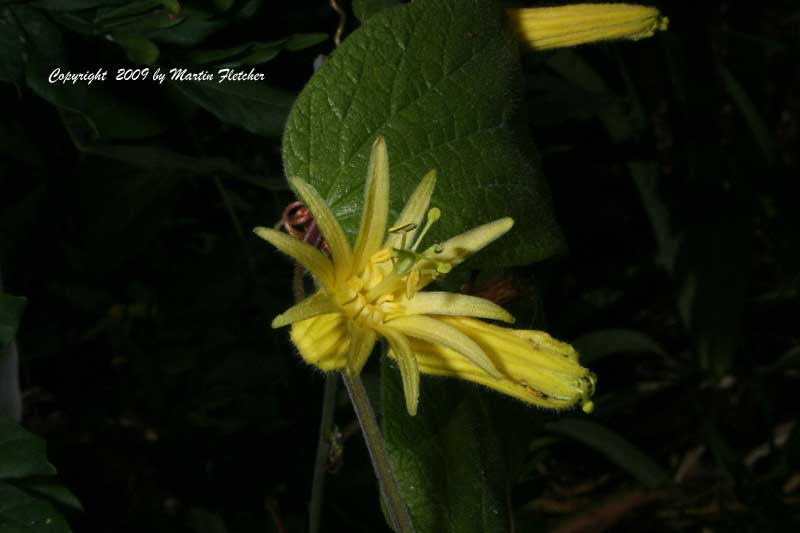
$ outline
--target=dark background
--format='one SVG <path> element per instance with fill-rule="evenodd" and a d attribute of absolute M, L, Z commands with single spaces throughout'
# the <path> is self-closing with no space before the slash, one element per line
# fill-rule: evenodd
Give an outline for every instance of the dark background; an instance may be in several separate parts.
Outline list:
<path fill-rule="evenodd" d="M 589 46 L 561 53 L 522 53 L 528 81 L 527 110 L 570 253 L 530 267 L 483 274 L 475 283 L 491 295 L 485 280 L 514 289 L 507 305 L 520 317 L 570 341 L 607 328 L 626 330 L 605 355 L 599 349 L 589 364 L 599 377 L 595 420 L 616 432 L 676 477 L 673 488 L 645 489 L 608 457 L 573 440 L 534 432 L 555 415 L 527 408 L 518 422 L 522 434 L 535 434 L 523 452 L 525 466 L 509 476 L 518 531 L 546 531 L 590 517 L 590 525 L 569 531 L 620 531 L 778 531 L 800 526 L 800 432 L 797 428 L 798 338 L 798 158 L 800 11 L 789 2 L 661 2 L 670 30 L 638 43 Z M 50 459 L 86 511 L 64 510 L 76 532 L 231 532 L 304 531 L 317 435 L 323 375 L 297 358 L 286 334 L 269 329 L 270 319 L 291 304 L 291 264 L 251 234 L 250 227 L 275 224 L 292 197 L 283 180 L 279 135 L 258 135 L 219 120 L 168 86 L 113 81 L 91 86 L 129 104 L 98 137 L 79 118 L 21 84 L 0 83 L 0 264 L 6 291 L 29 299 L 18 338 L 26 426 L 47 440 Z M 339 396 L 336 424 L 344 433 L 344 453 L 329 480 L 323 510 L 323 531 L 381 531 L 385 528 L 372 473 L 346 397 Z M 339 19 L 324 1 L 267 3 L 194 46 L 207 48 L 278 39 L 294 33 L 333 32 Z M 257 68 L 273 86 L 295 95 L 312 74 L 314 57 L 332 52 L 332 40 L 298 51 L 286 51 Z M 119 45 L 63 27 L 63 50 L 73 70 L 132 65 Z M 187 49 L 163 44 L 159 63 L 179 65 Z M 662 351 L 646 350 L 630 339 L 650 338 Z M 365 375 L 368 386 L 376 385 L 374 362 Z M 347 32 L 359 25 L 349 10 Z M 109 145 L 138 151 L 103 152 Z"/>

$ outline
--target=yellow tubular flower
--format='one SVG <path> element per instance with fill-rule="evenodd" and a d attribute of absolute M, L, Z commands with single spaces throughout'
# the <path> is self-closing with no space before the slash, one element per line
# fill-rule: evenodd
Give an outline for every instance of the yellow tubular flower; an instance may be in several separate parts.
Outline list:
<path fill-rule="evenodd" d="M 514 30 L 524 42 L 534 49 L 540 50 L 574 46 L 588 43 L 618 39 L 637 40 L 652 36 L 657 31 L 667 29 L 668 19 L 662 16 L 658 9 L 634 4 L 578 4 L 553 7 L 507 9 Z"/>
<path fill-rule="evenodd" d="M 473 381 L 524 401 L 547 408 L 562 409 L 581 403 L 585 411 L 591 411 L 595 376 L 578 363 L 578 355 L 570 345 L 558 341 L 543 332 L 503 328 L 477 319 L 487 319 L 513 323 L 514 319 L 506 310 L 487 300 L 473 296 L 443 292 L 420 292 L 426 285 L 442 277 L 468 257 L 505 234 L 514 225 L 510 217 L 496 220 L 419 251 L 427 230 L 442 216 L 438 208 L 428 208 L 437 177 L 433 170 L 422 179 L 393 226 L 387 228 L 389 205 L 389 174 L 388 153 L 384 139 L 380 136 L 373 145 L 365 190 L 365 204 L 354 249 L 328 206 L 312 186 L 300 178 L 290 178 L 290 184 L 312 213 L 330 248 L 331 258 L 310 245 L 270 228 L 256 227 L 255 233 L 304 266 L 318 280 L 318 292 L 273 319 L 273 328 L 291 325 L 291 338 L 305 361 L 325 371 L 345 370 L 355 376 L 360 373 L 380 336 L 388 343 L 390 355 L 400 368 L 408 413 L 416 415 L 419 392 L 419 373 L 453 377 Z"/>

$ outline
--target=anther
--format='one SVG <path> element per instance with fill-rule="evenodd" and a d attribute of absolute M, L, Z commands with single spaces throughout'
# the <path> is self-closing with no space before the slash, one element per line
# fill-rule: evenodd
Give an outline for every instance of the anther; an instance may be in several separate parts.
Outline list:
<path fill-rule="evenodd" d="M 440 219 L 441 215 L 441 209 L 434 207 L 429 210 L 427 214 L 427 220 L 425 225 L 423 229 L 416 239 L 416 241 L 411 249 L 412 251 L 416 251 L 423 239 L 426 234 L 430 228 L 434 223 Z"/>
<path fill-rule="evenodd" d="M 419 271 L 415 270 L 408 274 L 406 281 L 406 297 L 410 300 L 415 295 L 419 285 L 420 279 L 420 275 Z"/>
<path fill-rule="evenodd" d="M 375 253 L 370 259 L 370 262 L 374 264 L 385 263 L 383 262 L 389 261 L 392 257 L 392 253 L 387 247 Z"/>
<path fill-rule="evenodd" d="M 390 227 L 387 231 L 388 233 L 397 234 L 403 234 L 412 231 L 417 228 L 417 224 L 411 223 L 407 223 L 407 224 Z"/>

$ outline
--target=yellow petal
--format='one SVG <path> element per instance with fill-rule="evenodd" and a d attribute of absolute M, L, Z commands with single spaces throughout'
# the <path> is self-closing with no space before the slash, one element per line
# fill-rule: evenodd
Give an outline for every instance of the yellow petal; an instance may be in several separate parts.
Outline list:
<path fill-rule="evenodd" d="M 373 145 L 368 170 L 367 181 L 365 191 L 365 200 L 360 227 L 354 254 L 355 271 L 360 272 L 366 265 L 372 255 L 378 251 L 384 238 L 388 216 L 389 204 L 389 169 L 388 154 L 384 138 L 380 136 Z"/>
<path fill-rule="evenodd" d="M 320 315 L 338 312 L 338 307 L 325 292 L 320 291 L 300 302 L 276 317 L 271 324 L 272 328 L 277 328 Z"/>
<path fill-rule="evenodd" d="M 292 324 L 291 331 L 291 339 L 305 361 L 326 371 L 343 369 L 346 365 L 350 342 L 350 336 L 346 320 L 340 313 L 334 313 L 319 316 Z"/>
<path fill-rule="evenodd" d="M 512 26 L 523 42 L 536 49 L 540 50 L 574 46 L 587 43 L 618 39 L 637 40 L 652 36 L 657 30 L 666 30 L 669 21 L 656 8 L 638 5 L 617 3 L 606 4 L 580 4 L 550 7 L 511 9 L 507 10 Z"/>
<path fill-rule="evenodd" d="M 386 322 L 384 326 L 393 328 L 408 336 L 436 344 L 441 344 L 460 354 L 490 376 L 494 378 L 499 378 L 500 374 L 492 362 L 476 343 L 457 329 L 446 323 L 442 320 L 420 315 L 412 315 L 398 317 Z"/>
<path fill-rule="evenodd" d="M 459 317 L 440 319 L 472 338 L 493 362 L 501 374 L 501 379 L 493 379 L 475 365 L 447 347 L 411 339 L 412 349 L 416 355 L 421 372 L 434 375 L 449 376 L 476 382 L 529 403 L 552 409 L 566 409 L 582 402 L 585 411 L 592 409 L 590 398 L 593 393 L 596 379 L 590 371 L 579 364 L 577 355 L 570 345 L 556 340 L 544 332 L 517 330 L 496 326 L 472 319 Z"/>
<path fill-rule="evenodd" d="M 352 268 L 352 251 L 348 240 L 336 217 L 314 187 L 300 177 L 288 178 L 289 183 L 314 216 L 315 220 L 330 248 L 334 264 L 337 281 L 342 281 L 350 277 Z"/>
<path fill-rule="evenodd" d="M 347 357 L 347 365 L 348 373 L 353 376 L 359 375 L 372 352 L 376 341 L 376 333 L 373 329 L 367 328 L 363 328 L 353 325 L 350 334 L 350 345 Z"/>
<path fill-rule="evenodd" d="M 418 227 L 405 233 L 406 243 L 413 242 L 422 220 L 428 209 L 433 192 L 435 187 L 437 174 L 435 170 L 431 170 L 422 179 L 410 197 L 393 226 L 394 227 L 401 227 L 410 224 L 414 224 Z M 399 248 L 402 241 L 402 235 L 398 234 L 393 234 L 388 237 L 384 246 L 387 248 Z"/>
<path fill-rule="evenodd" d="M 334 268 L 327 256 L 316 248 L 284 233 L 266 227 L 255 227 L 254 233 L 294 259 L 319 279 L 326 288 L 332 288 L 334 279 Z"/>
<path fill-rule="evenodd" d="M 474 228 L 448 240 L 441 244 L 442 251 L 436 255 L 433 251 L 434 247 L 430 247 L 425 253 L 440 262 L 448 263 L 453 267 L 461 263 L 467 258 L 503 235 L 512 228 L 514 223 L 513 219 L 506 217 Z M 428 276 L 423 280 L 420 289 L 431 282 L 432 278 Z"/>
<path fill-rule="evenodd" d="M 474 296 L 445 292 L 419 292 L 411 299 L 398 302 L 406 314 L 417 315 L 436 315 L 465 316 L 488 319 L 498 320 L 510 323 L 514 322 L 513 316 L 500 306 L 488 300 Z"/>
<path fill-rule="evenodd" d="M 381 334 L 385 336 L 389 343 L 390 347 L 390 353 L 397 361 L 401 374 L 406 405 L 408 413 L 412 416 L 416 415 L 418 406 L 420 377 L 416 359 L 408 339 L 405 335 L 387 327 L 380 330 Z"/>

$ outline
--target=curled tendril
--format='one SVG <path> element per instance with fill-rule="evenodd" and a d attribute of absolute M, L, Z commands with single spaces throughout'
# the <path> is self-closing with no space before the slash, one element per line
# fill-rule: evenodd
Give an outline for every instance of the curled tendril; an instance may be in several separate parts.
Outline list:
<path fill-rule="evenodd" d="M 301 201 L 294 201 L 287 206 L 284 210 L 281 219 L 282 225 L 288 234 L 298 239 L 308 243 L 321 249 L 328 254 L 330 254 L 330 249 L 328 244 L 323 237 L 310 210 Z"/>

